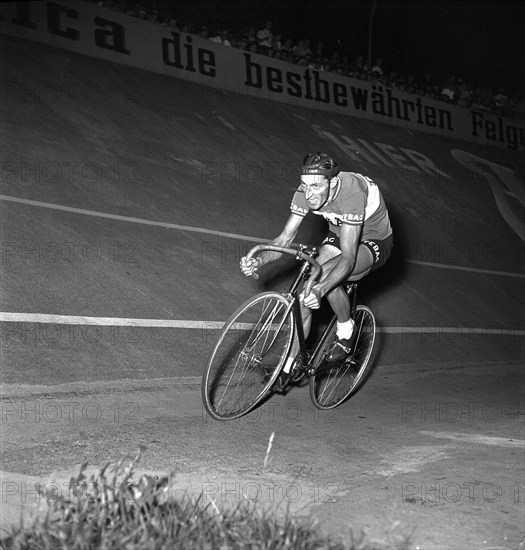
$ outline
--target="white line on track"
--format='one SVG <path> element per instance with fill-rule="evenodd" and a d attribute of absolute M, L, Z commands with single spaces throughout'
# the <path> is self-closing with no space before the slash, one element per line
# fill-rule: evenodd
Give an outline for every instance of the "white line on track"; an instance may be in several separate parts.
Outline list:
<path fill-rule="evenodd" d="M 209 229 L 164 222 L 101 212 L 66 206 L 16 197 L 0 194 L 0 200 L 33 206 L 97 217 L 140 224 L 200 233 L 259 243 L 267 243 L 269 239 L 219 231 Z M 430 267 L 470 272 L 521 278 L 525 278 L 525 274 L 475 268 L 448 264 L 444 264 L 407 259 L 406 262 L 408 263 Z"/>
<path fill-rule="evenodd" d="M 395 327 L 377 327 L 377 332 L 395 334 L 432 334 L 436 333 L 441 334 L 447 333 L 464 334 L 485 334 L 483 335 L 495 334 L 500 335 L 525 336 L 525 330 L 515 329 L 501 329 L 491 328 L 469 327 L 460 327 L 453 325 L 435 326 L 431 327 L 425 326 L 410 326 Z"/>
<path fill-rule="evenodd" d="M 83 316 L 57 315 L 51 314 L 0 312 L 0 322 L 7 322 L 30 323 L 54 324 L 77 325 L 121 326 L 145 327 L 154 328 L 174 328 L 197 329 L 220 329 L 224 322 L 185 320 L 134 318 L 95 317 Z"/>
<path fill-rule="evenodd" d="M 49 324 L 78 325 L 119 326 L 128 326 L 150 328 L 169 328 L 192 329 L 221 329 L 224 323 L 220 321 L 209 321 L 157 319 L 123 318 L 78 316 L 32 313 L 0 312 L 0 322 L 34 323 Z M 460 327 L 453 325 L 449 326 L 436 326 L 432 327 L 420 326 L 378 327 L 377 331 L 382 333 L 397 334 L 424 334 L 431 333 L 478 334 L 488 335 L 492 334 L 514 336 L 525 336 L 525 330 L 470 327 Z"/>
<path fill-rule="evenodd" d="M 443 264 L 431 262 L 427 262 L 416 260 L 407 259 L 406 262 L 408 263 L 425 266 L 426 267 L 431 267 L 470 272 L 480 273 L 484 273 L 492 275 L 499 275 L 512 277 L 525 278 L 525 274 L 502 271 L 493 270 L 489 270 L 477 268 L 447 264 Z"/>
<path fill-rule="evenodd" d="M 202 233 L 255 242 L 268 242 L 269 239 L 262 239 L 254 237 L 189 226 L 139 218 L 101 212 L 66 206 L 50 203 L 25 199 L 4 195 L 0 195 L 0 200 L 63 211 L 68 212 L 85 215 L 115 220 L 179 230 Z"/>

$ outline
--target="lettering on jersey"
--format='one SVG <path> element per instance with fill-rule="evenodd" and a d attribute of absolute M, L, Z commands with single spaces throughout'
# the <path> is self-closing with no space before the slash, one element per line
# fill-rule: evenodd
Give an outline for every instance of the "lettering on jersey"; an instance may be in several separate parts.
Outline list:
<path fill-rule="evenodd" d="M 339 240 L 336 236 L 330 235 L 324 239 L 322 243 L 323 245 L 328 244 L 329 244 L 333 246 L 339 247 Z"/>
<path fill-rule="evenodd" d="M 307 212 L 308 214 L 308 209 L 303 208 L 299 206 L 292 202 L 290 208 L 292 212 L 301 216 L 306 216 Z"/>
<path fill-rule="evenodd" d="M 353 223 L 359 223 L 363 222 L 364 218 L 364 214 L 346 214 L 342 216 L 342 220 L 345 222 L 352 224 Z"/>
<path fill-rule="evenodd" d="M 330 224 L 334 225 L 335 226 L 341 226 L 343 222 L 340 215 L 333 213 L 329 213 L 317 211 L 312 212 L 317 215 L 320 215 L 330 222 Z"/>
<path fill-rule="evenodd" d="M 315 211 L 314 214 L 321 215 L 333 225 L 336 226 L 340 226 L 344 223 L 351 224 L 358 224 L 362 223 L 364 219 L 364 215 L 360 214 L 340 214 Z"/>

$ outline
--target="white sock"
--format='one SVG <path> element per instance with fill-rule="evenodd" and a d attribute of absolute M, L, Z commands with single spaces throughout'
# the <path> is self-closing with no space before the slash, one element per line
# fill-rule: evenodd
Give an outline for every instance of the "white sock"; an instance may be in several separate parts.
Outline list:
<path fill-rule="evenodd" d="M 293 362 L 294 364 L 295 358 L 293 357 L 288 357 L 284 366 L 283 370 L 285 373 L 289 373 L 291 369 Z"/>
<path fill-rule="evenodd" d="M 348 321 L 343 323 L 337 322 L 337 328 L 336 332 L 339 339 L 350 339 L 352 335 L 354 327 L 354 322 L 351 318 Z"/>

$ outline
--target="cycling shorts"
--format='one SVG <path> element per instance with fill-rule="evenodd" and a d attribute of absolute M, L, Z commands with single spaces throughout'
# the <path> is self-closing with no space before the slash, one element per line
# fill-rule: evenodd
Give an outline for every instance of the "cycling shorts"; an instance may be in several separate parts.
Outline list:
<path fill-rule="evenodd" d="M 393 234 L 390 234 L 389 236 L 381 240 L 376 239 L 372 240 L 362 240 L 359 244 L 367 247 L 371 252 L 374 259 L 374 262 L 371 268 L 371 272 L 385 264 L 389 257 L 393 246 Z M 327 236 L 322 243 L 322 245 L 331 245 L 341 250 L 339 237 L 335 233 L 329 232 Z"/>

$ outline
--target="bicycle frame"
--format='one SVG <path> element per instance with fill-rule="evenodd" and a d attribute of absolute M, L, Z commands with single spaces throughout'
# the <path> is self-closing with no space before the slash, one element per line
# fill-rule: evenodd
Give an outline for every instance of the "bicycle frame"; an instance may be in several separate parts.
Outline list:
<path fill-rule="evenodd" d="M 284 393 L 286 388 L 308 376 L 312 402 L 318 409 L 330 409 L 339 405 L 358 389 L 370 360 L 375 340 L 375 319 L 370 309 L 365 306 L 357 305 L 356 282 L 342 282 L 347 294 L 354 293 L 350 301 L 351 315 L 358 327 L 351 352 L 341 361 L 324 360 L 336 339 L 336 317 L 334 313 L 314 345 L 314 350 L 308 352 L 303 324 L 304 306 L 300 305 L 299 290 L 301 282 L 309 276 L 302 292 L 308 292 L 321 275 L 321 265 L 313 258 L 318 251 L 302 245 L 289 248 L 266 244 L 256 246 L 248 252 L 247 257 L 251 258 L 260 251 L 266 250 L 293 255 L 302 262 L 287 292 L 272 291 L 262 292 L 241 304 L 226 322 L 210 356 L 202 382 L 202 396 L 204 405 L 208 413 L 218 421 L 237 418 L 249 412 L 263 400 L 269 391 Z M 246 325 L 250 338 L 254 335 L 261 340 L 260 350 L 250 344 L 259 343 L 233 334 L 236 339 L 233 343 L 226 336 L 236 330 L 235 323 Z M 282 379 L 281 374 L 294 342 L 295 337 L 299 350 L 294 351 L 296 362 Z M 274 353 L 269 354 L 267 362 L 263 362 L 266 352 L 271 349 L 278 336 L 280 340 Z"/>
<path fill-rule="evenodd" d="M 304 277 L 309 264 L 305 261 L 302 268 L 293 283 L 288 293 L 293 301 L 292 306 L 294 313 L 294 318 L 295 328 L 298 339 L 302 366 L 306 366 L 309 360 L 306 348 L 306 340 L 304 334 L 303 322 L 298 293 L 298 286 L 300 282 Z"/>
<path fill-rule="evenodd" d="M 311 264 L 313 268 L 311 276 L 314 280 L 318 278 L 321 272 L 321 266 L 313 257 L 318 253 L 316 248 L 310 249 L 304 245 L 298 245 L 298 249 L 266 244 L 256 246 L 250 250 L 247 257 L 251 258 L 262 250 L 286 253 L 293 255 L 299 260 L 303 261 L 302 266 L 290 286 L 289 290 L 283 294 L 289 296 L 291 303 L 291 308 L 294 313 L 294 321 L 299 347 L 302 366 L 306 370 L 306 374 L 310 376 L 314 374 L 314 370 L 310 362 L 310 357 L 315 357 L 322 343 L 322 339 L 320 339 L 315 348 L 309 357 L 306 347 L 306 340 L 304 334 L 303 320 L 299 300 L 298 291 L 300 282 L 304 279 Z M 350 303 L 351 313 L 351 317 L 355 319 L 355 314 L 357 306 L 357 283 L 353 282 L 343 282 L 342 284 L 348 294 L 352 294 L 352 298 Z"/>

